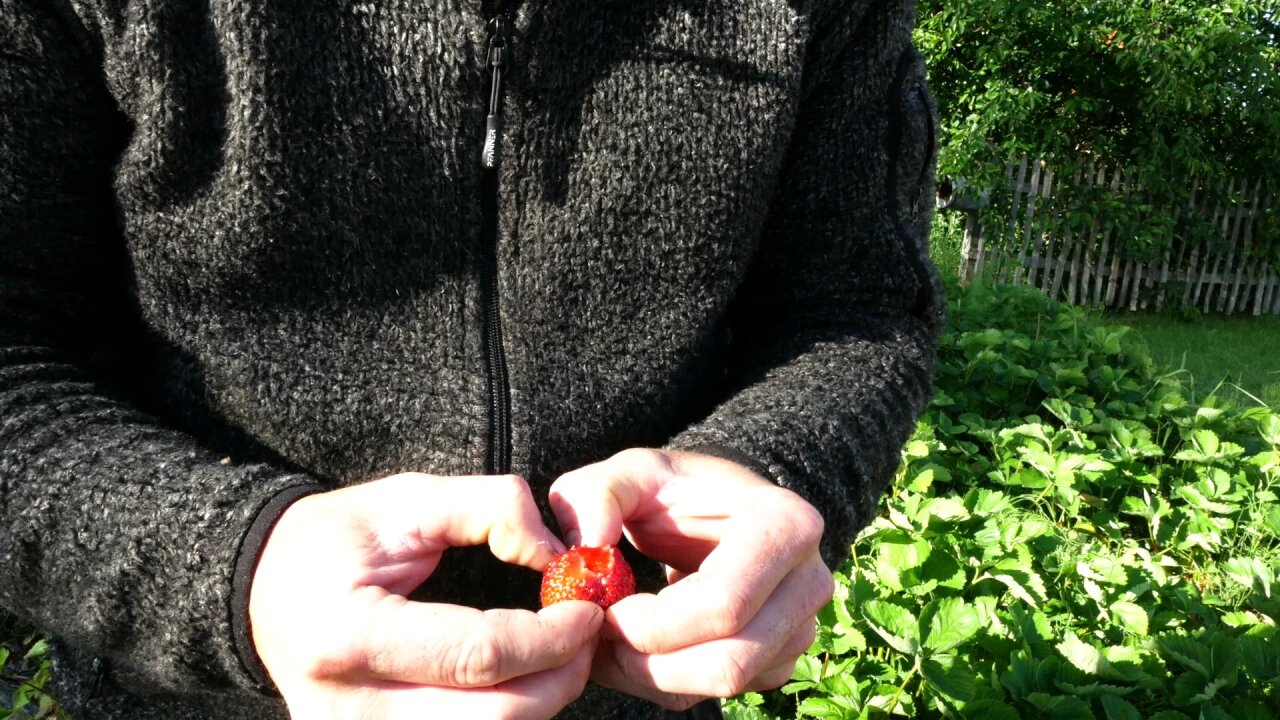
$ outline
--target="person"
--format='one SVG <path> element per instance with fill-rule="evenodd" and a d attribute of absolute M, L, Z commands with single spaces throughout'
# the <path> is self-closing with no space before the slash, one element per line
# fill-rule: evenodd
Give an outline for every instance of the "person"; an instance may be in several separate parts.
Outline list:
<path fill-rule="evenodd" d="M 55 694 L 75 718 L 636 718 L 716 710 L 705 700 L 783 684 L 814 635 L 814 616 L 832 594 L 831 572 L 874 509 L 930 389 L 942 300 L 926 253 L 936 127 L 922 63 L 911 46 L 912 0 L 748 0 L 720 3 L 553 0 L 210 3 L 204 0 L 7 0 L 0 24 L 0 605 L 53 635 Z M 637 566 L 642 591 L 604 612 L 584 601 L 536 609 L 538 572 L 566 544 L 621 544 Z"/>

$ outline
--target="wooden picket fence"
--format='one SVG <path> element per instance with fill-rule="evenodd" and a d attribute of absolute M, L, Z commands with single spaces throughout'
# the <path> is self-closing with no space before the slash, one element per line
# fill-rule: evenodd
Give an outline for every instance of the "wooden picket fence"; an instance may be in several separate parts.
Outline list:
<path fill-rule="evenodd" d="M 1204 191 L 1193 187 L 1187 205 L 1171 209 L 1175 228 L 1184 215 L 1209 220 L 1217 238 L 1185 242 L 1176 232 L 1155 259 L 1140 260 L 1128 253 L 1123 233 L 1132 230 L 1097 214 L 1075 224 L 1065 221 L 1072 208 L 1054 200 L 1064 181 L 1077 187 L 1100 188 L 1127 197 L 1142 193 L 1124 169 L 1109 169 L 1097 163 L 1078 170 L 1069 178 L 1057 177 L 1048 162 L 1023 156 L 1008 166 L 1010 200 L 1007 218 L 998 224 L 991 210 L 983 216 L 992 227 L 984 229 L 979 222 L 979 207 L 952 202 L 939 205 L 969 212 L 959 271 L 963 282 L 980 275 L 999 282 L 1034 285 L 1051 297 L 1079 305 L 1158 311 L 1169 305 L 1199 308 L 1202 312 L 1280 314 L 1280 275 L 1275 268 L 1276 248 L 1260 248 L 1259 220 L 1280 198 L 1260 182 L 1234 181 L 1211 202 Z"/>

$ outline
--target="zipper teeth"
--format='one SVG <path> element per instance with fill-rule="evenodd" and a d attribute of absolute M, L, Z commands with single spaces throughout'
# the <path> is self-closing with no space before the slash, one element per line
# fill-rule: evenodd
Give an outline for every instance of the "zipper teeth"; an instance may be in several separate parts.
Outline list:
<path fill-rule="evenodd" d="M 511 400 L 508 368 L 504 348 L 501 320 L 498 264 L 500 233 L 498 210 L 499 177 L 497 168 L 486 163 L 482 184 L 482 244 L 487 251 L 485 270 L 486 332 L 486 364 L 489 398 L 488 438 L 489 444 L 486 462 L 486 474 L 504 474 L 511 471 Z M 490 116 L 498 115 L 500 124 L 502 96 L 495 76 L 490 77 Z M 485 5 L 495 18 L 500 12 L 507 20 L 511 20 L 512 3 L 501 0 L 493 0 Z M 496 146 L 492 157 L 496 160 L 497 150 Z M 503 38 L 503 42 L 509 42 L 509 38 Z"/>
<path fill-rule="evenodd" d="M 511 471 L 510 385 L 503 340 L 498 267 L 498 247 L 499 229 L 497 213 L 498 174 L 496 169 L 485 169 L 483 183 L 483 231 L 482 244 L 487 252 L 484 261 L 483 279 L 485 310 L 485 355 L 487 386 L 489 395 L 488 444 L 485 474 L 505 474 Z"/>
<path fill-rule="evenodd" d="M 494 441 L 494 473 L 505 474 L 511 471 L 511 456 L 510 386 L 502 334 L 500 317 L 496 253 L 495 246 L 495 258 L 493 267 L 490 314 L 492 368 L 495 376 L 495 387 L 493 407 L 496 430 Z"/>

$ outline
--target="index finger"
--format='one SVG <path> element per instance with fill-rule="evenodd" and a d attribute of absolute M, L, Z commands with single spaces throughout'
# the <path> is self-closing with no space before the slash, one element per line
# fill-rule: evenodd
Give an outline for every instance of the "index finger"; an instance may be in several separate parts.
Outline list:
<path fill-rule="evenodd" d="M 370 498 L 371 514 L 383 548 L 404 549 L 406 537 L 414 540 L 413 549 L 430 553 L 440 553 L 451 547 L 488 544 L 493 555 L 503 561 L 541 571 L 553 557 L 565 550 L 561 542 L 544 524 L 527 482 L 516 475 L 460 477 L 445 477 L 406 473 L 381 480 L 366 486 L 380 495 Z"/>
<path fill-rule="evenodd" d="M 675 474 L 669 456 L 659 452 L 642 449 L 633 449 L 620 452 L 607 459 L 564 474 L 553 483 L 549 492 L 549 501 L 566 541 L 571 545 L 602 546 L 616 544 L 622 536 L 623 522 L 638 513 L 647 499 L 653 498 L 664 481 Z"/>
<path fill-rule="evenodd" d="M 746 627 L 792 569 L 816 553 L 823 526 L 819 514 L 792 493 L 778 488 L 761 488 L 758 499 L 739 508 L 727 522 L 722 538 L 697 571 L 653 595 L 636 595 L 612 605 L 606 618 L 606 636 L 621 640 L 644 654 L 666 653 L 687 646 L 736 635 Z"/>

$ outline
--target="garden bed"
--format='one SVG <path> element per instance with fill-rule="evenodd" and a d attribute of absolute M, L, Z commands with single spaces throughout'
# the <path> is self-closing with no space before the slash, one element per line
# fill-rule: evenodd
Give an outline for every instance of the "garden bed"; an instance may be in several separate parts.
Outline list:
<path fill-rule="evenodd" d="M 882 505 L 880 517 L 854 543 L 851 560 L 839 571 L 836 599 L 822 614 L 818 640 L 781 692 L 746 695 L 727 704 L 730 719 L 917 717 L 1118 719 L 1273 718 L 1280 703 L 1280 649 L 1275 626 L 1280 610 L 1274 578 L 1280 569 L 1280 416 L 1264 408 L 1237 409 L 1191 404 L 1177 374 L 1159 369 L 1125 337 L 1127 328 L 1100 326 L 1081 311 L 1048 302 L 1032 288 L 959 291 L 951 304 L 950 329 L 943 340 L 935 399 L 904 454 L 904 463 Z"/>

